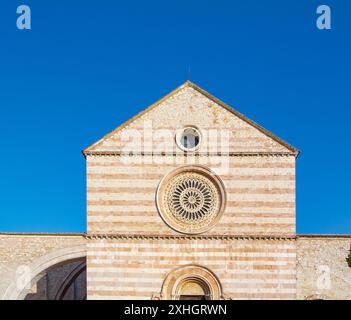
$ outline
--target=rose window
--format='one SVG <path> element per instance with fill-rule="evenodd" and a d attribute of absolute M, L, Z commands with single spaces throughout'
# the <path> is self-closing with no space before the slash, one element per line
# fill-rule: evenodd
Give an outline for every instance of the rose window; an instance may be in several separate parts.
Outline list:
<path fill-rule="evenodd" d="M 162 217 L 168 225 L 180 232 L 187 233 L 199 233 L 203 232 L 212 226 L 218 217 L 223 208 L 223 188 L 218 178 L 214 176 L 206 170 L 202 168 L 193 167 L 189 168 L 177 170 L 161 182 L 158 192 L 158 208 Z"/>

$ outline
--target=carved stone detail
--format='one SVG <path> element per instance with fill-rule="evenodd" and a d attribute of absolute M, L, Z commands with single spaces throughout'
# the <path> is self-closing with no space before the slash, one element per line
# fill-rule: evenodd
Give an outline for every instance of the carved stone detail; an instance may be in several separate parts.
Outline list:
<path fill-rule="evenodd" d="M 164 221 L 172 228 L 182 233 L 191 234 L 198 234 L 206 231 L 216 223 L 224 209 L 225 201 L 225 194 L 223 185 L 219 178 L 206 168 L 198 166 L 186 166 L 173 171 L 162 180 L 157 191 L 157 204 L 159 212 Z"/>

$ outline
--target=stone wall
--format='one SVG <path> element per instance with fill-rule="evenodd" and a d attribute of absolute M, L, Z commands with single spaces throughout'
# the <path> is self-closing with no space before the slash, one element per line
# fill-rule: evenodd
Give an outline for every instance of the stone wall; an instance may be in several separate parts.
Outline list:
<path fill-rule="evenodd" d="M 18 276 L 22 277 L 20 282 L 26 281 L 28 276 L 24 276 L 26 270 L 35 273 L 39 271 L 42 272 L 41 267 L 46 268 L 54 267 L 58 263 L 63 263 L 65 258 L 69 260 L 79 256 L 82 257 L 85 246 L 85 239 L 83 234 L 28 234 L 0 233 L 0 299 L 14 299 L 19 292 L 11 296 L 11 292 L 15 292 L 16 286 L 16 281 L 20 281 Z M 37 274 L 32 274 L 31 277 L 37 277 Z"/>
<path fill-rule="evenodd" d="M 351 269 L 347 264 L 346 259 L 350 251 L 351 243 L 351 235 L 343 236 L 299 236 L 297 240 L 297 299 L 351 299 Z"/>

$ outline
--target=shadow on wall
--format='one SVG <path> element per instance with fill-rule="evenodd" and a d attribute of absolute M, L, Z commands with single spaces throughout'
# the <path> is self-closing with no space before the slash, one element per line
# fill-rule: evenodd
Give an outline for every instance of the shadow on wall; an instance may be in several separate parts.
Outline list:
<path fill-rule="evenodd" d="M 85 259 L 80 261 L 72 262 L 55 267 L 49 270 L 40 278 L 34 283 L 24 299 L 27 300 L 86 300 L 86 264 Z"/>

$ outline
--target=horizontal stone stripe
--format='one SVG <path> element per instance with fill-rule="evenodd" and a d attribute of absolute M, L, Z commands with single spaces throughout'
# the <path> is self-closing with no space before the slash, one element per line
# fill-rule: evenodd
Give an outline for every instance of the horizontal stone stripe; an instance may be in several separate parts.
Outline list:
<path fill-rule="evenodd" d="M 111 168 L 124 168 L 125 170 L 129 170 L 134 169 L 138 167 L 146 169 L 153 168 L 159 168 L 159 164 L 154 162 L 151 157 L 148 161 L 146 157 L 145 162 L 138 162 L 132 163 L 132 168 L 130 163 L 126 162 L 121 159 L 115 159 L 112 161 L 100 161 L 88 162 L 87 169 L 94 168 L 102 168 L 105 170 Z M 232 159 L 229 163 L 230 168 L 234 169 L 235 168 L 275 168 L 273 169 L 282 168 L 295 168 L 295 164 L 292 162 L 252 162 L 248 161 L 242 162 L 233 162 Z M 164 170 L 165 169 L 169 170 L 178 167 L 173 164 L 164 163 L 162 166 Z M 210 167 L 215 168 L 220 167 L 220 164 L 215 163 Z M 220 161 L 220 157 L 213 160 Z M 197 163 L 201 162 L 198 159 Z"/>
<path fill-rule="evenodd" d="M 154 187 L 146 187 L 140 186 L 136 188 L 126 187 L 91 187 L 87 188 L 88 195 L 109 194 L 113 195 L 116 194 L 130 193 L 135 194 L 147 194 L 152 193 L 153 195 L 156 190 Z M 264 195 L 268 194 L 291 195 L 295 195 L 295 188 L 257 188 L 254 187 L 250 188 L 227 188 L 226 191 L 229 194 L 237 195 L 242 194 Z"/>
<path fill-rule="evenodd" d="M 153 193 L 136 193 L 132 192 L 128 193 L 117 193 L 113 194 L 105 193 L 87 193 L 87 201 L 109 201 L 132 200 L 136 202 L 139 201 L 151 201 L 155 202 L 155 194 L 156 190 L 153 190 Z M 230 201 L 263 201 L 267 200 L 274 201 L 286 201 L 295 202 L 295 194 L 273 194 L 269 195 L 265 194 L 235 194 L 227 192 L 227 199 Z"/>
<path fill-rule="evenodd" d="M 286 261 L 290 260 L 294 261 L 296 257 L 296 253 L 278 253 L 270 252 L 272 253 L 253 252 L 249 253 L 239 252 L 222 251 L 200 250 L 195 249 L 191 251 L 187 250 L 182 251 L 178 250 L 180 249 L 172 251 L 170 248 L 168 251 L 160 251 L 152 247 L 151 250 L 144 250 L 140 249 L 129 252 L 123 250 L 111 251 L 101 251 L 89 252 L 89 259 L 113 259 L 116 257 L 120 258 L 123 257 L 133 257 L 132 253 L 133 254 L 137 254 L 143 257 L 170 257 L 170 259 L 177 259 L 181 256 L 183 258 L 188 256 L 193 257 L 223 257 L 227 260 L 232 260 L 232 259 L 240 261 L 256 260 L 265 261 L 275 261 L 279 259 Z"/>
<path fill-rule="evenodd" d="M 88 280 L 102 278 L 113 278 L 117 279 L 132 276 L 138 277 L 139 279 L 145 277 L 155 279 L 164 278 L 170 271 L 169 269 L 161 268 L 153 268 L 143 269 L 136 267 L 132 268 L 128 267 L 128 271 L 126 273 L 126 268 L 121 269 L 115 268 L 105 268 L 89 267 L 88 274 L 87 273 Z M 241 269 L 229 270 L 222 274 L 221 272 L 215 271 L 215 272 L 223 283 L 227 283 L 227 281 L 243 279 L 249 280 L 270 279 L 278 281 L 283 280 L 290 280 L 296 281 L 296 274 L 293 269 L 271 270 L 272 269 L 262 270 L 250 270 L 249 274 L 247 268 L 245 269 Z M 135 272 L 129 273 L 130 270 L 135 270 Z"/>
<path fill-rule="evenodd" d="M 235 128 L 235 135 L 233 135 L 233 128 L 229 128 L 221 127 L 220 129 L 217 127 L 207 128 L 201 127 L 202 133 L 205 140 L 202 142 L 207 145 L 208 141 L 212 143 L 213 139 L 216 141 L 220 142 L 222 138 L 222 132 L 225 131 L 230 135 L 229 139 L 242 143 L 245 142 L 249 142 L 254 139 L 256 142 L 263 143 L 267 143 L 271 144 L 272 140 L 265 136 L 255 134 L 251 131 L 243 128 Z M 174 142 L 176 134 L 180 132 L 179 130 L 172 129 L 168 127 L 159 128 L 153 128 L 148 137 L 142 140 L 146 142 L 155 141 L 159 142 L 170 141 Z M 126 131 L 126 135 L 123 139 L 123 136 L 121 135 L 109 138 L 105 143 L 115 144 L 116 143 L 121 142 L 125 143 L 129 141 L 133 141 L 134 135 L 136 131 L 143 136 L 145 135 L 145 127 L 133 127 L 131 132 Z M 240 134 L 247 134 L 249 132 L 250 136 L 243 136 Z M 227 135 L 224 137 L 227 138 Z"/>
<path fill-rule="evenodd" d="M 221 281 L 228 287 L 230 285 L 234 283 L 290 283 L 296 284 L 296 274 L 291 274 L 279 275 L 275 274 L 271 275 L 265 274 L 235 274 L 235 273 L 230 276 L 220 276 Z M 89 273 L 87 278 L 88 282 L 93 281 L 97 281 L 102 283 L 107 282 L 113 283 L 114 282 L 118 282 L 123 283 L 132 281 L 137 283 L 142 279 L 155 281 L 159 280 L 162 284 L 164 278 L 166 275 L 165 273 L 161 278 L 159 273 L 153 273 L 149 274 L 147 270 L 142 270 L 138 273 L 131 273 L 115 274 L 108 276 L 95 273 Z"/>
<path fill-rule="evenodd" d="M 138 245 L 132 242 L 133 243 L 109 244 L 110 245 L 100 244 L 92 245 L 88 246 L 88 255 L 90 256 L 96 253 L 105 252 L 112 253 L 121 251 L 126 252 L 152 252 L 156 250 L 159 252 L 168 252 L 173 250 L 180 254 L 184 251 L 185 252 L 224 252 L 228 255 L 235 253 L 241 253 L 245 255 L 266 255 L 270 256 L 272 255 L 287 254 L 294 256 L 296 251 L 294 246 L 261 246 L 257 245 L 253 247 L 250 245 L 234 246 L 228 241 L 225 245 L 213 244 L 211 246 L 198 243 L 194 239 L 195 243 L 171 243 L 166 245 L 162 242 L 142 245 Z"/>
<path fill-rule="evenodd" d="M 87 249 L 102 248 L 130 248 L 131 246 L 139 248 L 143 248 L 156 247 L 163 250 L 167 250 L 170 248 L 179 248 L 179 246 L 185 246 L 188 248 L 199 248 L 209 249 L 211 248 L 216 249 L 223 248 L 221 249 L 231 248 L 231 250 L 242 250 L 255 252 L 266 251 L 271 252 L 275 250 L 282 251 L 296 248 L 296 242 L 293 240 L 282 241 L 272 240 L 223 240 L 201 239 L 193 239 L 190 243 L 188 239 L 178 239 L 144 240 L 142 241 L 126 239 L 110 240 L 105 239 L 101 240 L 92 240 L 87 242 Z"/>
<path fill-rule="evenodd" d="M 110 215 L 114 215 L 118 214 L 123 215 L 123 213 L 128 216 L 149 214 L 152 215 L 158 215 L 158 212 L 156 206 L 152 207 L 146 206 L 102 206 L 88 205 L 88 215 L 104 215 L 108 214 Z M 275 214 L 295 214 L 295 208 L 268 208 L 263 207 L 257 208 L 253 208 L 246 207 L 240 208 L 236 207 L 236 208 L 227 207 L 224 215 L 241 216 L 239 215 L 247 216 L 245 215 L 262 214 L 271 215 L 275 218 Z"/>
<path fill-rule="evenodd" d="M 155 224 L 159 222 L 156 220 L 152 222 L 144 222 L 139 226 L 135 225 L 137 220 L 130 222 L 115 222 L 111 221 L 105 222 L 89 222 L 89 228 L 104 230 L 109 230 L 128 231 L 132 230 L 134 231 L 138 230 L 139 231 L 147 230 L 149 228 L 150 231 L 155 230 L 156 225 Z M 227 225 L 229 229 L 230 227 L 243 228 L 247 227 L 248 228 L 258 227 L 265 228 L 289 228 L 295 225 L 292 223 L 263 223 L 255 222 L 253 223 L 229 223 L 225 224 L 217 225 L 218 228 Z M 161 220 L 158 226 L 156 227 L 165 226 L 169 231 L 169 227 L 165 225 Z"/>
<path fill-rule="evenodd" d="M 147 290 L 154 291 L 160 290 L 162 286 L 162 280 L 158 283 L 154 281 L 148 281 L 144 279 L 125 279 L 121 278 L 117 281 L 102 281 L 94 280 L 88 281 L 87 285 L 90 290 L 97 290 L 102 291 L 106 290 L 117 291 L 124 291 L 133 290 L 133 289 L 137 292 L 141 291 L 143 292 Z M 269 281 L 265 282 L 261 281 L 250 282 L 240 281 L 234 281 L 227 284 L 228 289 L 233 292 L 239 292 L 243 289 L 257 289 L 257 291 L 266 292 L 276 292 L 276 290 L 273 291 L 268 289 L 276 289 L 280 292 L 295 292 L 287 289 L 294 289 L 295 291 L 296 284 L 291 282 L 281 281 L 273 282 Z"/>
<path fill-rule="evenodd" d="M 275 217 L 252 217 L 248 216 L 244 217 L 226 216 L 221 218 L 221 223 L 223 224 L 248 223 L 263 223 L 282 224 L 280 223 L 287 224 L 295 224 L 295 217 L 287 218 L 282 218 L 274 216 Z M 142 222 L 157 222 L 160 218 L 158 214 L 146 216 L 145 215 L 141 216 L 135 216 L 115 214 L 115 215 L 88 216 L 87 219 L 88 222 L 131 222 L 135 221 Z"/>
<path fill-rule="evenodd" d="M 257 208 L 263 207 L 276 208 L 294 208 L 296 204 L 292 201 L 235 201 L 227 201 L 227 206 L 233 208 L 235 207 L 248 208 L 252 207 Z M 151 200 L 88 200 L 87 203 L 88 205 L 109 206 L 135 206 L 135 205 L 155 207 L 155 199 Z"/>
<path fill-rule="evenodd" d="M 281 218 L 272 216 L 268 217 L 230 217 L 226 216 L 221 219 L 217 226 L 214 227 L 212 234 L 220 232 L 218 229 L 228 229 L 233 228 L 231 233 L 232 235 L 235 229 L 246 227 L 247 229 L 251 227 L 260 227 L 273 226 L 275 229 L 280 228 L 294 228 L 296 223 L 295 217 L 287 218 Z M 120 224 L 121 228 L 117 230 L 120 232 L 124 229 L 130 233 L 130 227 L 135 223 L 139 223 L 139 225 L 134 226 L 133 231 L 139 230 L 143 235 L 143 231 L 147 231 L 146 227 L 154 225 L 154 229 L 162 227 L 164 231 L 169 230 L 169 227 L 164 224 L 160 217 L 156 216 L 152 217 L 144 216 L 139 217 L 137 216 L 118 216 L 114 217 L 108 216 L 91 216 L 89 215 L 87 219 L 89 226 L 93 223 L 98 223 L 98 226 L 109 229 L 109 223 Z M 143 225 L 143 223 L 147 223 L 148 225 Z"/>
<path fill-rule="evenodd" d="M 167 155 L 153 154 L 137 155 L 133 156 L 127 155 L 99 155 L 95 156 L 87 155 L 87 165 L 100 166 L 105 166 L 118 164 L 125 165 L 130 165 L 131 162 L 134 165 L 154 165 L 157 163 L 163 162 L 165 165 L 174 166 L 174 160 L 186 162 L 190 159 L 196 164 L 206 163 L 210 162 L 215 166 L 222 161 L 223 155 L 211 154 L 210 158 L 206 155 L 184 156 L 184 153 Z M 230 156 L 229 159 L 230 164 L 236 165 L 237 164 L 247 165 L 274 164 L 282 164 L 289 163 L 291 167 L 295 167 L 295 155 L 278 156 L 274 156 L 251 155 L 250 157 L 237 155 L 235 156 Z"/>
<path fill-rule="evenodd" d="M 269 153 L 273 154 L 278 153 L 287 153 L 294 154 L 290 151 L 281 149 L 272 151 L 267 146 L 257 145 L 252 145 L 242 146 L 237 144 L 235 145 L 222 144 L 214 148 L 203 146 L 198 149 L 198 152 L 205 153 L 212 153 L 210 152 L 221 153 L 237 152 L 244 153 Z M 134 144 L 135 145 L 114 146 L 106 146 L 99 152 L 122 152 L 129 155 L 132 152 L 134 157 L 143 153 L 162 153 L 160 152 L 176 153 L 182 155 L 185 153 L 180 152 L 179 149 L 174 146 L 173 148 L 167 147 L 142 147 L 138 145 Z"/>
<path fill-rule="evenodd" d="M 263 207 L 272 208 L 294 208 L 295 206 L 295 202 L 283 201 L 233 201 L 227 201 L 227 206 L 230 207 L 234 208 L 235 207 L 239 207 L 243 208 L 243 207 L 247 208 L 251 207 L 252 208 L 259 208 Z"/>
<path fill-rule="evenodd" d="M 240 265 L 246 268 L 255 269 L 260 269 L 260 267 L 266 268 L 271 267 L 281 267 L 288 266 L 290 262 L 295 264 L 296 260 L 295 258 L 285 258 L 279 260 L 275 258 L 261 257 L 233 257 L 234 261 L 230 262 L 235 263 L 236 267 L 230 268 L 228 265 L 228 269 L 235 269 Z M 151 257 L 145 256 L 142 257 L 147 261 L 134 260 L 128 255 L 124 256 L 120 255 L 111 259 L 93 258 L 89 258 L 89 261 L 92 266 L 100 265 L 117 266 L 124 262 L 127 269 L 130 264 L 140 264 L 140 268 L 143 262 L 145 266 L 148 261 L 155 261 L 155 256 Z M 223 263 L 223 257 L 209 256 L 188 256 L 192 259 L 194 263 L 200 263 L 207 264 L 210 262 L 218 262 L 219 264 Z M 178 259 L 169 259 L 172 260 L 166 263 L 173 263 L 173 265 L 181 265 L 183 260 L 184 262 L 187 257 L 183 256 Z M 160 267 L 164 264 L 160 262 Z M 130 258 L 127 261 L 126 258 Z M 230 261 L 225 261 L 228 263 Z"/>
<path fill-rule="evenodd" d="M 134 286 L 133 283 L 129 283 L 129 286 L 125 285 L 126 286 L 110 286 L 101 284 L 91 285 L 88 282 L 87 287 L 88 291 L 96 291 L 102 294 L 109 291 L 111 292 L 120 293 L 128 295 L 139 293 L 145 295 L 149 292 L 149 296 L 156 291 L 156 292 L 160 290 L 160 287 L 154 286 L 150 288 L 146 287 L 142 287 Z M 280 293 L 288 293 L 293 294 L 297 291 L 294 286 L 290 284 L 275 284 L 259 285 L 258 283 L 258 289 L 260 290 L 260 294 L 273 293 L 275 294 Z M 245 286 L 245 284 L 241 284 L 240 287 L 234 287 L 230 288 L 230 292 L 235 293 L 254 293 L 258 294 L 256 289 L 249 285 Z M 252 290 L 244 290 L 246 289 L 254 289 Z"/>
<path fill-rule="evenodd" d="M 280 243 L 279 240 L 257 240 L 260 241 L 264 241 L 264 243 L 249 243 L 254 240 L 231 240 L 227 239 L 223 240 L 215 240 L 210 237 L 207 239 L 199 239 L 195 238 L 191 240 L 179 238 L 180 239 L 172 239 L 168 238 L 153 240 L 153 242 L 148 242 L 151 240 L 130 240 L 129 238 L 114 240 L 117 242 L 110 242 L 103 239 L 99 240 L 89 240 L 86 247 L 90 250 L 98 249 L 97 250 L 105 249 L 108 250 L 118 250 L 119 248 L 134 249 L 140 248 L 142 249 L 157 248 L 158 251 L 174 249 L 180 250 L 192 250 L 197 249 L 221 251 L 228 251 L 228 250 L 241 252 L 285 252 L 288 250 L 295 250 L 296 247 L 295 240 L 287 240 L 286 243 Z"/>
<path fill-rule="evenodd" d="M 257 150 L 265 150 L 275 152 L 289 152 L 289 150 L 277 149 L 273 151 L 269 149 L 270 145 L 270 141 L 266 139 L 261 140 L 256 137 L 229 137 L 229 139 L 225 136 L 223 141 L 220 137 L 213 136 L 210 142 L 203 139 L 198 151 L 209 150 L 216 150 L 221 147 L 227 148 L 228 146 L 240 149 L 248 149 L 257 148 Z M 118 147 L 137 148 L 139 152 L 147 151 L 158 151 L 162 148 L 161 150 L 172 150 L 180 154 L 185 154 L 177 145 L 174 140 L 174 137 L 164 138 L 151 137 L 146 141 L 135 140 L 123 141 L 117 141 L 113 144 L 105 144 L 102 150 L 109 150 L 109 148 L 120 148 Z"/>
<path fill-rule="evenodd" d="M 178 246 L 170 245 L 166 248 L 155 245 L 145 247 L 139 247 L 132 245 L 129 247 L 125 246 L 121 247 L 114 247 L 110 246 L 106 247 L 99 247 L 97 246 L 88 248 L 88 258 L 103 255 L 117 255 L 121 253 L 128 253 L 132 254 L 153 252 L 156 251 L 160 253 L 166 252 L 170 256 L 179 257 L 190 252 L 205 253 L 209 255 L 214 254 L 224 254 L 229 258 L 240 255 L 245 256 L 260 256 L 283 257 L 287 256 L 292 257 L 296 257 L 296 252 L 295 248 L 282 248 L 278 249 L 267 247 L 262 249 L 239 247 L 230 247 L 232 246 L 218 248 L 214 247 L 208 247 L 195 245 L 193 246 L 188 246 L 184 244 L 179 244 Z"/>
<path fill-rule="evenodd" d="M 158 181 L 163 178 L 164 174 L 153 173 L 155 174 L 145 172 L 143 173 L 138 173 L 134 174 L 130 173 L 108 174 L 87 174 L 87 178 L 90 179 L 113 180 L 113 179 L 124 180 L 135 180 L 133 179 L 153 180 L 153 179 Z M 259 174 L 255 175 L 242 175 L 238 174 L 224 175 L 219 176 L 224 180 L 235 180 L 258 181 L 262 180 L 283 181 L 295 181 L 295 174 L 272 174 L 270 173 L 266 175 Z"/>
<path fill-rule="evenodd" d="M 87 173 L 92 176 L 97 175 L 128 175 L 151 175 L 151 174 L 159 176 L 167 174 L 171 169 L 165 170 L 162 166 L 160 169 L 160 165 L 155 164 L 155 166 L 151 167 L 134 166 L 126 167 L 125 166 L 119 167 L 108 167 L 110 168 L 102 167 L 87 167 Z M 279 168 L 279 170 L 276 168 L 234 168 L 230 166 L 229 167 L 231 174 L 240 175 L 276 175 L 278 171 L 280 175 L 295 175 L 295 168 Z"/>
<path fill-rule="evenodd" d="M 135 143 L 132 141 L 125 143 L 115 145 L 111 145 L 105 144 L 103 148 L 99 151 L 109 152 L 107 151 L 114 151 L 118 152 L 121 151 L 127 153 L 132 152 L 136 154 L 158 152 L 174 152 L 179 154 L 183 154 L 181 150 L 177 146 L 172 139 L 169 139 L 165 141 L 159 140 L 153 140 L 151 144 L 146 144 L 137 142 Z M 198 150 L 200 152 L 221 152 L 236 152 L 234 151 L 243 152 L 270 152 L 274 153 L 279 152 L 290 152 L 287 150 L 281 149 L 272 151 L 268 142 L 264 144 L 258 142 L 253 138 L 249 138 L 246 143 L 236 143 L 235 139 L 231 139 L 223 143 L 218 140 L 216 144 L 212 142 L 212 144 L 202 144 Z M 162 145 L 159 145 L 161 141 Z"/>
<path fill-rule="evenodd" d="M 159 183 L 160 183 L 160 179 L 149 179 L 117 180 L 89 179 L 87 182 L 88 188 L 93 187 L 111 187 L 118 188 L 123 187 L 138 188 L 143 187 L 156 189 Z M 254 182 L 256 188 L 295 188 L 295 181 L 289 180 L 258 180 Z M 252 188 L 253 184 L 252 181 L 236 180 L 226 180 L 228 181 L 223 181 L 227 189 L 228 188 Z"/>
<path fill-rule="evenodd" d="M 144 188 L 151 188 L 155 190 L 160 182 L 160 180 L 159 179 L 149 180 L 145 179 L 125 180 L 113 180 L 93 179 L 88 179 L 87 184 L 88 189 L 92 187 L 96 188 L 100 187 L 107 188 L 118 188 L 123 187 L 136 188 L 140 188 L 141 186 Z"/>
<path fill-rule="evenodd" d="M 293 209 L 288 209 L 287 212 L 280 212 L 283 210 L 277 210 L 275 211 L 271 210 L 267 210 L 267 212 L 256 212 L 262 209 L 256 210 L 240 210 L 227 210 L 222 217 L 229 216 L 241 217 L 254 218 L 254 217 L 261 218 L 295 218 L 295 213 Z M 155 216 L 159 216 L 157 210 L 150 210 L 141 212 L 139 211 L 114 211 L 104 210 L 100 211 L 92 210 L 88 209 L 88 216 L 103 216 L 101 217 L 108 216 L 117 216 L 115 215 L 123 216 L 125 215 L 129 217 L 136 216 L 141 217 L 139 216 L 151 217 Z"/>
<path fill-rule="evenodd" d="M 265 282 L 268 283 L 296 283 L 296 272 L 292 269 L 282 269 L 282 271 L 269 269 L 265 270 L 251 270 L 248 274 L 248 265 L 245 269 L 227 270 L 225 274 L 217 270 L 212 270 L 219 278 L 224 286 L 226 286 L 234 282 L 255 283 Z M 136 271 L 131 274 L 120 272 L 112 272 L 104 273 L 101 268 L 100 272 L 95 268 L 96 271 L 89 272 L 87 276 L 88 280 L 105 279 L 136 279 L 150 279 L 153 281 L 163 281 L 170 271 L 171 270 L 157 269 L 153 269 L 154 273 L 150 273 L 148 269 L 143 269 L 137 268 L 131 269 Z"/>
<path fill-rule="evenodd" d="M 88 204 L 88 213 L 101 212 L 111 212 L 112 214 L 118 212 L 143 212 L 158 213 L 155 203 L 153 206 L 133 205 L 112 205 L 106 206 L 102 205 L 94 205 Z M 257 213 L 257 211 L 264 213 L 295 213 L 295 207 L 261 207 L 257 208 L 256 206 L 249 207 L 247 206 L 237 207 L 239 206 L 233 207 L 229 207 L 227 206 L 225 210 L 226 214 L 248 213 L 252 212 L 253 213 Z"/>
<path fill-rule="evenodd" d="M 252 270 L 268 270 L 272 271 L 289 270 L 293 273 L 296 267 L 296 262 L 291 263 L 283 261 L 271 262 L 270 263 L 257 261 L 253 263 L 246 261 L 237 261 L 233 267 L 228 267 L 227 270 L 238 270 L 242 269 L 247 271 L 248 267 Z M 165 262 L 159 261 L 157 262 L 153 261 L 152 268 L 161 269 L 167 268 L 167 269 L 171 270 L 177 265 L 183 265 L 193 263 L 206 264 L 206 266 L 212 270 L 213 267 L 215 269 L 219 267 L 223 269 L 223 259 L 217 260 L 209 260 L 202 258 L 203 259 L 185 260 L 179 260 L 171 262 L 163 261 Z M 121 260 L 108 263 L 104 262 L 91 262 L 89 259 L 88 268 L 131 268 L 144 268 L 147 264 L 143 261 L 128 261 L 128 264 L 125 259 L 121 259 Z"/>
<path fill-rule="evenodd" d="M 259 300 L 280 300 L 284 299 L 288 300 L 292 300 L 296 298 L 296 293 L 255 293 L 257 294 L 240 292 L 238 293 L 227 293 L 232 299 L 241 300 L 248 300 L 252 299 Z M 88 300 L 147 300 L 151 299 L 150 293 L 149 295 L 139 295 L 132 292 L 130 294 L 126 294 L 126 292 L 94 292 L 90 294 L 88 290 Z"/>
<path fill-rule="evenodd" d="M 239 273 L 235 272 L 230 273 L 230 275 L 228 271 L 225 275 L 217 274 L 221 280 L 226 286 L 232 283 L 242 282 L 243 283 L 292 283 L 296 284 L 296 274 L 294 273 L 279 274 L 275 273 L 274 274 L 260 273 Z M 160 275 L 159 271 L 156 273 L 149 273 L 147 269 L 143 269 L 138 272 L 130 273 L 107 273 L 110 275 L 100 272 L 101 273 L 95 272 L 91 273 L 89 272 L 87 277 L 88 281 L 96 281 L 107 282 L 120 281 L 121 283 L 127 281 L 133 281 L 138 282 L 140 279 L 156 281 L 159 280 L 162 282 L 168 273 L 166 272 Z"/>
<path fill-rule="evenodd" d="M 132 295 L 137 293 L 151 297 L 151 295 L 154 291 L 159 292 L 160 288 L 155 286 L 150 288 L 146 287 L 141 288 L 137 286 L 132 286 L 132 285 L 128 287 L 127 286 L 119 287 L 120 288 L 98 285 L 100 286 L 91 286 L 88 282 L 87 287 L 88 292 L 91 291 L 96 291 L 100 293 L 98 294 L 106 294 L 106 292 L 117 293 L 121 293 L 122 295 L 126 294 L 127 295 Z"/>
<path fill-rule="evenodd" d="M 87 278 L 88 281 L 117 281 L 119 280 L 123 282 L 126 279 L 131 279 L 137 281 L 141 279 L 151 279 L 160 280 L 162 283 L 163 279 L 167 276 L 167 271 L 165 271 L 161 275 L 159 271 L 154 273 L 150 273 L 148 269 L 143 269 L 138 272 L 128 272 L 130 271 L 125 269 L 124 272 L 116 273 L 107 272 L 109 273 L 102 272 L 98 273 L 99 272 L 88 273 Z M 275 279 L 276 277 L 272 278 Z M 291 278 L 286 278 L 289 279 Z"/>
<path fill-rule="evenodd" d="M 135 287 L 136 291 L 153 290 L 160 290 L 162 283 L 162 279 L 158 278 L 159 282 L 158 284 L 155 280 L 151 280 L 144 276 L 138 279 L 126 278 L 122 277 L 108 281 L 105 279 L 89 279 L 88 277 L 87 285 L 90 289 L 95 288 L 101 288 L 102 291 L 104 288 L 108 288 L 110 290 L 122 290 L 125 288 L 131 288 Z"/>
<path fill-rule="evenodd" d="M 208 232 L 209 237 L 210 235 L 217 236 L 219 232 L 229 235 L 237 234 L 238 235 L 250 237 L 253 231 L 255 232 L 255 235 L 264 237 L 269 236 L 276 236 L 278 237 L 285 233 L 288 234 L 293 234 L 295 231 L 295 224 L 288 227 L 285 227 L 278 225 L 274 227 L 267 230 L 267 227 L 263 226 L 254 226 L 256 227 L 251 226 L 243 227 L 239 225 L 226 225 L 224 226 L 218 227 Z M 110 227 L 107 225 L 97 228 L 96 226 L 92 226 L 88 222 L 88 232 L 93 232 L 97 235 L 101 235 L 110 234 L 116 233 L 125 235 L 130 234 L 134 234 L 130 232 L 130 227 L 122 225 L 116 232 L 116 228 Z M 170 228 L 161 224 L 157 224 L 154 228 L 148 227 L 144 229 L 137 229 L 132 232 L 137 232 L 145 236 L 162 236 L 172 234 L 176 234 L 170 230 Z M 159 228 L 155 231 L 155 227 Z"/>

